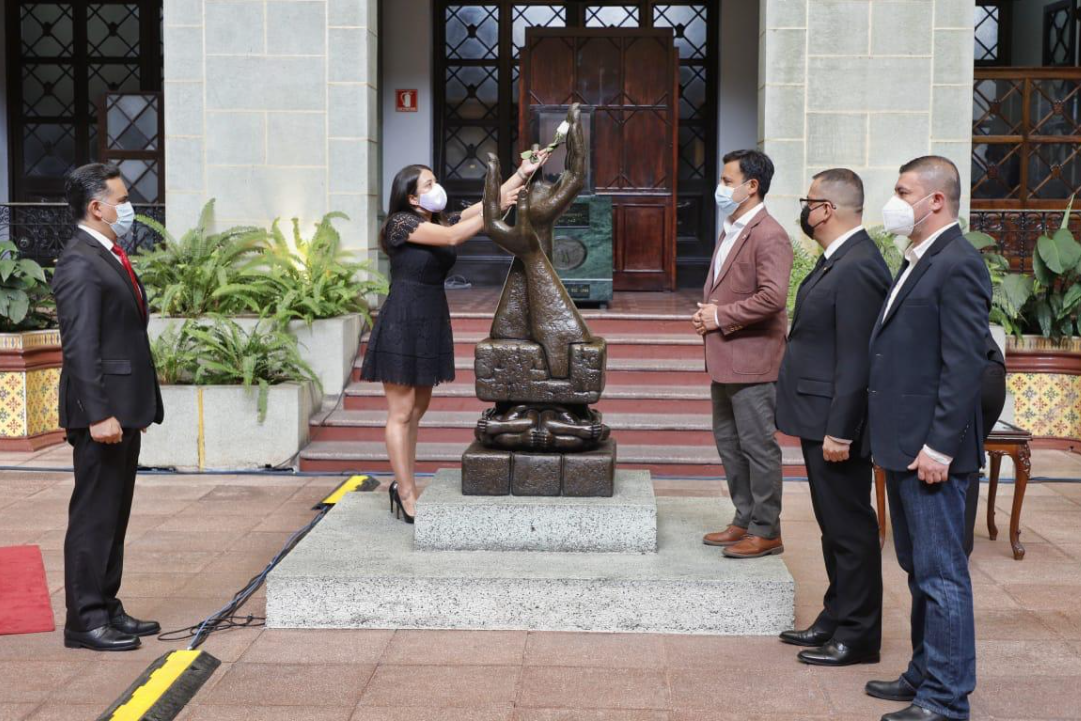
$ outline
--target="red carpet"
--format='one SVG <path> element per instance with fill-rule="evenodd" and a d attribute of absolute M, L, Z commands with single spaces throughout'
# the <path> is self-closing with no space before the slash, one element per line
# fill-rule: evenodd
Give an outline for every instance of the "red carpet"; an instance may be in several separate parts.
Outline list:
<path fill-rule="evenodd" d="M 55 627 L 42 556 L 38 546 L 0 547 L 0 635 L 26 634 L 53 631 Z"/>

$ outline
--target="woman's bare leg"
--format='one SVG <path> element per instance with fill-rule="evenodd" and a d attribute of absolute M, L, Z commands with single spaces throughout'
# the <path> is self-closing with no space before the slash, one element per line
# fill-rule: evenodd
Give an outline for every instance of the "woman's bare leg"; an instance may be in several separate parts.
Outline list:
<path fill-rule="evenodd" d="M 411 431 L 415 405 L 415 387 L 388 383 L 383 383 L 388 405 L 388 411 L 386 427 L 386 445 L 391 466 L 398 484 L 403 508 L 409 515 L 414 515 L 415 489 L 414 468 L 415 440 L 411 443 Z"/>
<path fill-rule="evenodd" d="M 415 479 L 417 448 L 420 421 L 427 410 L 430 403 L 433 388 L 429 386 L 418 386 L 413 388 L 414 392 L 414 398 L 409 430 L 409 476 Z M 413 515 L 413 509 L 417 496 L 415 482 L 408 502 L 403 495 L 403 506 Z"/>

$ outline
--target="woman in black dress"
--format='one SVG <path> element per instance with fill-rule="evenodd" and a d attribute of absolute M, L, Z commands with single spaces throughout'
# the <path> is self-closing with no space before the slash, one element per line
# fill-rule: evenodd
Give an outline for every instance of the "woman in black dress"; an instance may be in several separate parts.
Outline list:
<path fill-rule="evenodd" d="M 414 478 L 418 425 L 430 402 L 433 385 L 454 380 L 454 352 L 450 316 L 443 283 L 456 258 L 456 247 L 480 232 L 484 224 L 480 202 L 458 212 L 444 213 L 447 197 L 430 168 L 413 164 L 399 171 L 392 184 L 387 218 L 380 232 L 380 247 L 389 256 L 391 281 L 389 295 L 379 311 L 369 339 L 361 373 L 362 380 L 383 382 L 388 404 L 386 439 L 389 459 L 396 479 L 390 488 L 391 510 L 398 509 L 410 524 L 413 519 L 416 497 Z M 502 188 L 501 206 L 504 210 L 515 204 L 519 193 L 532 173 L 548 158 L 543 152 L 538 163 L 524 162 Z"/>

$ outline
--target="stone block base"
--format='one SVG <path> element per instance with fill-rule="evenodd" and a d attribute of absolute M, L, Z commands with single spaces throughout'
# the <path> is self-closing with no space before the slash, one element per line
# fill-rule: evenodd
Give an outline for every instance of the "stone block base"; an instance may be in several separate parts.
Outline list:
<path fill-rule="evenodd" d="M 512 451 L 488 448 L 475 441 L 464 453 L 462 459 L 462 494 L 469 496 L 495 496 L 512 494 L 516 496 L 543 496 L 612 497 L 616 455 L 616 442 L 610 439 L 591 451 L 571 454 Z"/>
<path fill-rule="evenodd" d="M 414 551 L 414 529 L 389 514 L 382 494 L 348 493 L 270 574 L 267 585 L 267 627 L 279 628 L 490 629 L 749 635 L 773 635 L 792 626 L 794 619 L 794 582 L 780 556 L 734 562 L 722 559 L 719 549 L 701 544 L 703 533 L 725 527 L 733 511 L 727 499 L 657 498 L 658 553 L 559 553 L 464 551 Z M 424 506 L 419 505 L 417 524 L 423 524 Z"/>
<path fill-rule="evenodd" d="M 414 535 L 414 548 L 424 551 L 538 551 L 561 552 L 622 552 L 653 553 L 657 547 L 657 507 L 649 472 L 618 470 L 615 475 L 614 492 L 610 498 L 496 496 L 466 496 L 461 491 L 461 470 L 441 468 L 419 499 Z"/>

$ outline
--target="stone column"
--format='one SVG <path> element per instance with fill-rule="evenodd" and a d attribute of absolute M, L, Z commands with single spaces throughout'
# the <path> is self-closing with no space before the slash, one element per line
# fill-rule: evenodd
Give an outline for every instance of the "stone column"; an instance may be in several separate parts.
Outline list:
<path fill-rule="evenodd" d="M 351 221 L 339 223 L 345 245 L 364 252 L 376 246 L 378 196 L 376 0 L 165 0 L 165 78 L 166 194 L 168 226 L 178 234 L 192 225 L 206 200 L 216 198 L 215 228 L 244 223 L 268 226 L 274 218 L 300 218 L 305 235 L 326 211 L 344 211 Z"/>
<path fill-rule="evenodd" d="M 971 0 L 761 0 L 759 91 L 759 146 L 772 157 L 778 169 L 770 196 L 771 211 L 796 235 L 798 211 L 796 199 L 806 191 L 812 174 L 829 167 L 849 167 L 862 175 L 866 189 L 866 223 L 880 224 L 880 209 L 892 192 L 899 165 L 914 157 L 931 153 L 947 156 L 959 166 L 964 193 L 962 216 L 967 216 L 970 173 L 973 59 L 973 5 Z"/>

